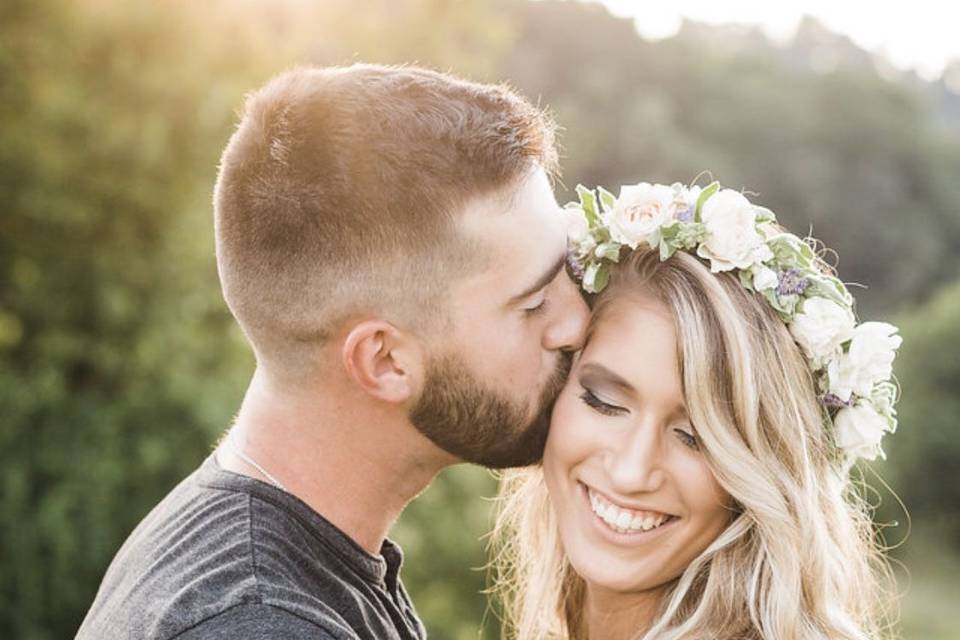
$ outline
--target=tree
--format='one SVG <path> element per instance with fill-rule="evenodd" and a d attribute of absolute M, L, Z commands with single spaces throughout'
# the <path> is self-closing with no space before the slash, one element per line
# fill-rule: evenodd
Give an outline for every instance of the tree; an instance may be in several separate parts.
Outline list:
<path fill-rule="evenodd" d="M 882 466 L 884 475 L 888 475 L 892 486 L 906 506 L 913 520 L 932 526 L 955 547 L 960 547 L 960 433 L 955 418 L 960 414 L 960 328 L 960 280 L 956 280 L 922 305 L 904 312 L 899 320 L 903 342 L 895 362 L 895 374 L 902 390 L 898 410 L 899 425 L 897 432 L 887 438 L 888 462 Z M 890 519 L 903 520 L 903 514 L 893 503 L 885 506 Z"/>
<path fill-rule="evenodd" d="M 140 518 L 204 458 L 238 406 L 254 360 L 221 299 L 216 275 L 209 202 L 219 154 L 229 135 L 243 94 L 294 62 L 349 63 L 361 39 L 389 52 L 391 23 L 352 27 L 346 40 L 337 21 L 317 19 L 343 13 L 343 7 L 314 3 L 70 2 L 63 0 L 11 0 L 0 7 L 0 191 L 5 206 L 0 221 L 0 467 L 0 636 L 33 640 L 73 636 L 113 555 Z M 483 48 L 483 23 L 466 23 L 421 45 L 424 56 L 435 47 L 437 59 L 451 54 L 459 41 Z M 419 30 L 439 11 L 448 23 L 463 18 L 444 3 L 419 1 L 388 7 Z M 476 2 L 471 16 L 483 17 L 485 4 Z M 305 24 L 325 25 L 321 31 L 303 28 Z"/>
<path fill-rule="evenodd" d="M 706 169 L 726 186 L 758 193 L 754 200 L 772 208 L 789 228 L 803 235 L 808 229 L 841 257 L 839 277 L 870 288 L 856 292 L 862 314 L 868 316 L 921 300 L 960 269 L 960 219 L 955 202 L 960 201 L 960 136 L 944 124 L 926 88 L 911 81 L 891 81 L 863 62 L 870 57 L 860 50 L 849 51 L 827 72 L 813 58 L 809 42 L 816 27 L 808 22 L 793 45 L 780 49 L 755 32 L 687 23 L 677 36 L 659 43 L 640 40 L 630 20 L 612 17 L 600 4 L 554 1 L 527 3 L 517 7 L 518 40 L 503 72 L 524 92 L 553 107 L 564 129 L 566 197 L 577 183 L 616 186 L 636 182 L 688 182 Z"/>

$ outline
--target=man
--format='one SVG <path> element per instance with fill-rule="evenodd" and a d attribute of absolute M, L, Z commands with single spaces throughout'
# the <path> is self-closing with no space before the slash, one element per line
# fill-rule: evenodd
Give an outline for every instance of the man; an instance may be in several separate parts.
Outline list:
<path fill-rule="evenodd" d="M 257 368 L 233 426 L 213 454 L 138 525 L 112 563 L 78 636 L 83 639 L 134 638 L 422 638 L 425 634 L 400 581 L 401 551 L 385 535 L 402 510 L 445 466 L 464 461 L 496 468 L 532 464 L 541 458 L 551 405 L 569 370 L 570 353 L 580 347 L 589 312 L 565 270 L 565 231 L 548 179 L 556 164 L 552 124 L 542 113 L 506 87 L 475 84 L 418 68 L 357 65 L 346 68 L 302 69 L 278 76 L 248 100 L 242 120 L 223 154 L 214 199 L 217 259 L 225 299 L 256 353 Z"/>

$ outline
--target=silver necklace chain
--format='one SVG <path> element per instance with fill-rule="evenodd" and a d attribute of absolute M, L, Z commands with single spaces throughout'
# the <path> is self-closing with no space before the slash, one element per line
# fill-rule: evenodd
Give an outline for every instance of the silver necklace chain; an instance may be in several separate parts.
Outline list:
<path fill-rule="evenodd" d="M 290 493 L 281 482 L 280 482 L 265 469 L 233 443 L 233 439 L 228 437 L 227 439 L 230 449 L 239 457 L 247 463 L 258 470 L 264 476 L 275 486 L 285 492 Z"/>

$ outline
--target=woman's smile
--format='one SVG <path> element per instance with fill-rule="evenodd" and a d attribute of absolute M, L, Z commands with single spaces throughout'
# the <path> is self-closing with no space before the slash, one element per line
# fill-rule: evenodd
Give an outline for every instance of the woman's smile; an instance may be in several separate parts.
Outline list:
<path fill-rule="evenodd" d="M 616 504 L 601 493 L 582 482 L 578 482 L 577 489 L 582 499 L 585 521 L 589 522 L 594 529 L 612 543 L 631 545 L 648 543 L 673 528 L 681 520 L 678 516 L 651 509 L 637 510 Z"/>

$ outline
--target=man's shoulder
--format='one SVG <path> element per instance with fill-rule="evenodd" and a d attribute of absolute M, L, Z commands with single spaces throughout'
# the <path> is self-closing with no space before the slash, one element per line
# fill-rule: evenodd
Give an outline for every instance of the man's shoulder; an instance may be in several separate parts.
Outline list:
<path fill-rule="evenodd" d="M 205 620 L 175 636 L 172 640 L 265 640 L 279 638 L 295 638 L 299 640 L 357 640 L 357 636 L 344 626 L 332 620 L 322 625 L 277 606 L 260 603 L 249 603 L 235 606 Z"/>
<path fill-rule="evenodd" d="M 207 630 L 228 623 L 244 626 L 247 612 L 266 613 L 289 618 L 289 624 L 313 625 L 335 638 L 421 637 L 421 626 L 395 575 L 400 565 L 399 551 L 389 553 L 391 560 L 370 555 L 298 498 L 258 481 L 221 471 L 209 461 L 169 493 L 136 528 L 112 561 L 78 637 L 101 640 L 136 638 L 167 640 L 196 629 Z M 398 636 L 397 624 L 410 627 Z M 260 621 L 256 628 L 270 628 Z"/>
<path fill-rule="evenodd" d="M 80 631 L 79 638 L 111 638 L 116 637 L 173 638 L 192 629 L 212 629 L 226 623 L 244 625 L 252 612 L 290 618 L 290 624 L 324 624 L 330 637 L 347 639 L 349 635 L 333 635 L 341 620 L 332 607 L 324 606 L 322 593 L 305 593 L 307 585 L 298 584 L 292 573 L 276 563 L 291 565 L 303 559 L 276 544 L 290 547 L 297 523 L 282 507 L 237 488 L 212 485 L 193 474 L 171 491 L 141 522 L 120 549 L 104 576 L 99 592 Z M 265 536 L 264 528 L 286 532 L 282 535 Z M 264 570 L 264 556 L 270 556 L 273 570 Z"/>
<path fill-rule="evenodd" d="M 108 568 L 94 602 L 80 630 L 79 638 L 98 638 L 127 637 L 162 638 L 173 637 L 182 630 L 233 606 L 258 599 L 256 581 L 252 571 L 249 538 L 249 495 L 202 487 L 193 474 L 168 493 L 138 525 L 123 544 Z"/>

